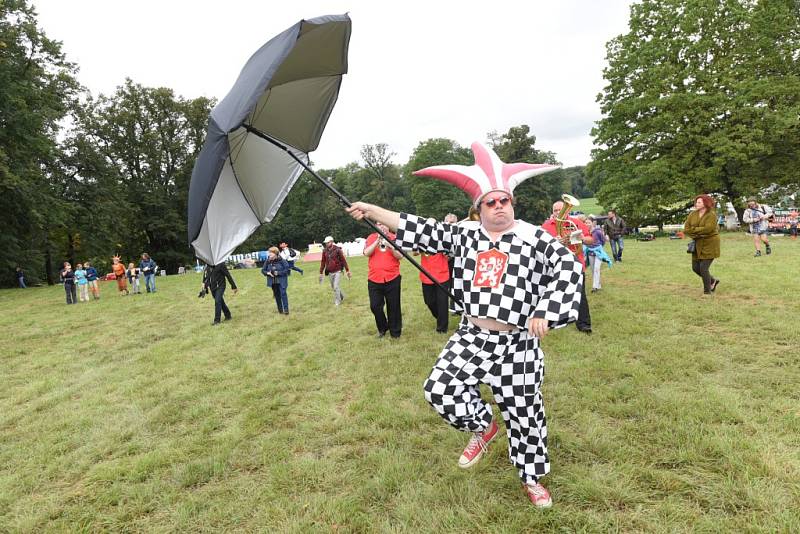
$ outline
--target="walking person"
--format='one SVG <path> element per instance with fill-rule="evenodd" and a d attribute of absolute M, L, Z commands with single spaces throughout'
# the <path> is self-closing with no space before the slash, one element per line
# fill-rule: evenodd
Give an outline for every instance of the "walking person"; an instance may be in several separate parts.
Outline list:
<path fill-rule="evenodd" d="M 68 262 L 64 262 L 62 270 L 60 272 L 60 280 L 62 281 L 66 295 L 66 302 L 68 305 L 77 303 L 75 280 L 74 272 L 70 263 Z"/>
<path fill-rule="evenodd" d="M 131 292 L 134 294 L 141 294 L 140 287 L 140 283 L 141 269 L 135 266 L 134 262 L 130 262 L 128 266 L 127 273 L 128 280 L 130 284 L 131 288 Z"/>
<path fill-rule="evenodd" d="M 79 302 L 89 302 L 88 284 L 87 276 L 82 264 L 78 263 L 74 272 L 75 282 L 78 290 Z"/>
<path fill-rule="evenodd" d="M 86 261 L 84 265 L 89 288 L 93 296 L 94 300 L 99 300 L 100 296 L 98 279 L 99 275 L 95 267 L 92 266 L 90 261 Z"/>
<path fill-rule="evenodd" d="M 300 260 L 300 255 L 299 251 L 290 247 L 287 243 L 284 242 L 280 244 L 280 255 L 289 265 L 290 269 L 300 273 L 302 277 L 304 270 L 295 265 L 296 261 Z"/>
<path fill-rule="evenodd" d="M 15 275 L 18 283 L 18 287 L 24 289 L 28 288 L 27 287 L 25 281 L 25 276 L 23 271 L 21 267 L 20 266 L 16 266 L 15 271 Z"/>
<path fill-rule="evenodd" d="M 704 296 L 714 293 L 720 281 L 712 276 L 709 269 L 712 261 L 720 256 L 720 240 L 714 201 L 709 195 L 703 194 L 695 197 L 692 211 L 687 218 L 684 224 L 684 233 L 693 239 L 693 246 L 689 244 L 692 257 L 692 270 L 702 279 Z"/>
<path fill-rule="evenodd" d="M 127 282 L 127 272 L 125 266 L 123 265 L 119 256 L 114 256 L 112 259 L 112 272 L 114 273 L 118 288 L 118 292 L 122 295 L 128 295 L 129 293 Z"/>
<path fill-rule="evenodd" d="M 557 224 L 557 218 L 565 205 L 561 200 L 553 204 L 551 217 L 542 224 L 542 229 L 557 239 L 575 255 L 582 268 L 582 272 L 585 273 L 585 263 L 583 249 L 583 245 L 590 246 L 594 244 L 594 240 L 590 231 L 584 222 L 576 217 L 565 215 L 566 220 L 572 223 L 581 233 L 582 243 L 570 244 L 570 237 L 558 235 Z M 579 331 L 591 335 L 592 333 L 592 325 L 589 305 L 585 290 L 585 280 L 582 280 L 579 289 L 581 295 L 580 304 L 576 326 Z"/>
<path fill-rule="evenodd" d="M 587 247 L 586 253 L 592 268 L 592 293 L 602 290 L 601 277 L 601 267 L 604 262 L 608 262 L 611 266 L 611 260 L 606 253 L 604 248 L 605 238 L 603 229 L 595 218 L 591 218 L 591 234 L 594 241 L 593 245 Z"/>
<path fill-rule="evenodd" d="M 604 230 L 610 241 L 613 259 L 617 262 L 622 262 L 622 255 L 624 247 L 624 235 L 626 228 L 625 221 L 617 214 L 616 210 L 613 209 L 608 211 L 608 217 L 604 224 Z"/>
<path fill-rule="evenodd" d="M 401 289 L 400 260 L 402 254 L 385 242 L 384 238 L 376 232 L 367 237 L 363 254 L 368 257 L 368 289 L 371 311 L 374 316 L 379 338 L 383 338 L 388 330 L 392 338 L 399 338 L 402 332 Z M 393 241 L 395 237 L 385 225 L 377 222 L 377 227 Z"/>
<path fill-rule="evenodd" d="M 158 267 L 154 260 L 150 256 L 148 253 L 142 253 L 139 265 L 140 272 L 144 277 L 145 284 L 147 293 L 156 293 L 156 286 L 155 277 L 157 273 Z"/>
<path fill-rule="evenodd" d="M 749 225 L 750 232 L 753 236 L 755 251 L 754 257 L 761 257 L 761 243 L 764 243 L 765 249 L 767 255 L 771 254 L 772 250 L 770 245 L 768 233 L 769 227 L 769 221 L 774 215 L 773 210 L 768 206 L 757 202 L 755 198 L 750 198 L 747 202 L 748 207 L 743 214 L 743 221 Z"/>
<path fill-rule="evenodd" d="M 270 247 L 268 250 L 268 259 L 265 261 L 261 271 L 266 278 L 266 283 L 272 290 L 277 307 L 279 313 L 288 315 L 289 311 L 288 296 L 287 292 L 288 286 L 288 277 L 290 273 L 290 268 L 288 262 L 281 256 L 277 247 Z"/>
<path fill-rule="evenodd" d="M 226 280 L 230 282 L 233 293 L 236 294 L 238 289 L 233 279 L 224 262 L 212 267 L 209 265 L 206 266 L 203 279 L 203 285 L 201 291 L 210 292 L 215 301 L 214 319 L 211 326 L 220 325 L 221 316 L 224 315 L 226 321 L 232 319 L 232 315 L 224 300 L 224 293 L 226 289 Z"/>
<path fill-rule="evenodd" d="M 539 343 L 549 330 L 577 319 L 582 279 L 581 267 L 573 254 L 541 228 L 514 219 L 513 190 L 523 180 L 558 168 L 550 165 L 503 164 L 493 151 L 477 142 L 472 145 L 476 164 L 470 167 L 455 165 L 431 167 L 414 173 L 444 180 L 462 189 L 471 197 L 480 219 L 455 226 L 361 202 L 354 203 L 346 210 L 356 219 L 369 218 L 397 232 L 396 242 L 400 247 L 433 254 L 441 252 L 455 256 L 453 283 L 454 296 L 464 304 L 464 314 L 460 326 L 447 342 L 424 385 L 425 399 L 453 427 L 472 435 L 457 464 L 466 469 L 476 464 L 499 432 L 491 407 L 481 398 L 478 387 L 481 382 L 490 385 L 506 425 L 509 458 L 516 469 L 531 503 L 538 508 L 550 507 L 553 499 L 540 480 L 550 471 L 546 422 L 541 390 L 544 374 L 544 356 Z"/>
<path fill-rule="evenodd" d="M 323 250 L 320 264 L 319 279 L 320 285 L 323 280 L 323 276 L 328 276 L 329 281 L 334 294 L 334 305 L 339 307 L 344 299 L 344 295 L 340 286 L 342 269 L 346 270 L 346 276 L 350 279 L 351 273 L 342 249 L 335 244 L 332 236 L 327 236 L 323 242 Z"/>

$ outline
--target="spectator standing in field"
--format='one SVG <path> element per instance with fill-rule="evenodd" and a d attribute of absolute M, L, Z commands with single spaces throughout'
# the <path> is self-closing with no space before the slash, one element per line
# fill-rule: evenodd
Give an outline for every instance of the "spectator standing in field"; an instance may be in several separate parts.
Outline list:
<path fill-rule="evenodd" d="M 68 305 L 77 303 L 75 281 L 75 276 L 71 264 L 68 262 L 64 262 L 62 270 L 60 272 L 60 278 L 63 283 L 66 296 L 66 302 Z"/>
<path fill-rule="evenodd" d="M 140 294 L 140 281 L 141 269 L 135 266 L 134 262 L 130 262 L 128 266 L 127 273 L 128 279 L 130 283 L 132 292 L 134 294 Z"/>
<path fill-rule="evenodd" d="M 436 320 L 436 333 L 447 333 L 449 324 L 448 304 L 449 298 L 448 293 L 439 288 L 433 281 L 420 271 L 419 276 L 422 285 L 423 299 L 430 312 Z M 420 265 L 425 268 L 445 290 L 449 291 L 451 278 L 448 257 L 442 253 L 431 254 L 421 253 Z"/>
<path fill-rule="evenodd" d="M 278 313 L 289 315 L 288 295 L 287 291 L 288 287 L 288 277 L 290 273 L 290 267 L 288 263 L 281 255 L 277 247 L 270 247 L 268 250 L 268 259 L 265 261 L 261 271 L 266 278 L 267 287 L 271 287 L 277 307 Z"/>
<path fill-rule="evenodd" d="M 710 266 L 714 259 L 720 257 L 720 241 L 718 227 L 716 223 L 717 217 L 714 200 L 708 195 L 703 194 L 694 198 L 694 209 L 688 216 L 684 225 L 684 233 L 694 240 L 694 249 L 692 253 L 692 270 L 703 280 L 703 290 L 705 295 L 710 295 L 715 291 L 720 281 L 710 274 Z"/>
<path fill-rule="evenodd" d="M 796 239 L 798 234 L 798 213 L 796 210 L 792 210 L 789 215 L 788 221 L 790 229 L 790 234 L 793 239 Z"/>
<path fill-rule="evenodd" d="M 114 256 L 112 259 L 112 272 L 114 273 L 119 293 L 123 295 L 128 295 L 129 293 L 127 282 L 127 275 L 125 267 L 122 263 L 119 256 Z"/>
<path fill-rule="evenodd" d="M 99 290 L 98 273 L 96 269 L 92 266 L 90 261 L 86 261 L 84 265 L 86 273 L 86 277 L 88 282 L 89 289 L 92 293 L 94 299 L 97 300 L 100 298 Z"/>
<path fill-rule="evenodd" d="M 214 266 L 207 265 L 204 274 L 202 291 L 210 292 L 214 299 L 215 304 L 214 319 L 211 326 L 219 325 L 223 313 L 226 321 L 231 319 L 232 315 L 224 300 L 224 294 L 226 287 L 226 280 L 230 282 L 233 293 L 236 294 L 238 289 L 224 262 Z"/>
<path fill-rule="evenodd" d="M 280 244 L 280 256 L 286 261 L 290 268 L 290 269 L 300 273 L 302 277 L 304 271 L 298 267 L 294 264 L 300 259 L 300 253 L 295 249 L 291 248 L 286 242 Z"/>
<path fill-rule="evenodd" d="M 87 276 L 82 264 L 78 263 L 74 272 L 75 282 L 77 286 L 79 300 L 80 302 L 89 301 L 88 286 L 88 281 Z"/>
<path fill-rule="evenodd" d="M 557 229 L 556 219 L 565 204 L 561 200 L 553 204 L 551 217 L 542 224 L 541 228 L 557 239 L 573 253 L 582 267 L 582 272 L 585 272 L 585 261 L 583 251 L 583 245 L 590 246 L 594 244 L 591 232 L 584 222 L 576 217 L 565 215 L 566 219 L 574 224 L 577 229 L 581 231 L 581 243 L 573 244 L 569 243 L 569 236 L 559 236 Z M 592 325 L 590 311 L 588 301 L 585 290 L 585 275 L 583 281 L 582 279 L 579 289 L 581 295 L 576 326 L 578 330 L 587 334 L 592 334 Z"/>
<path fill-rule="evenodd" d="M 750 232 L 753 236 L 755 251 L 754 257 L 761 257 L 761 242 L 765 244 L 766 253 L 768 256 L 772 252 L 768 236 L 769 224 L 769 220 L 774 216 L 773 211 L 769 206 L 758 203 L 754 197 L 748 200 L 748 207 L 743 214 L 743 221 L 749 225 Z"/>
<path fill-rule="evenodd" d="M 21 267 L 20 266 L 16 266 L 15 273 L 19 288 L 23 289 L 27 288 L 25 281 L 25 276 L 23 271 Z"/>
<path fill-rule="evenodd" d="M 367 237 L 363 254 L 368 257 L 368 290 L 370 302 L 370 309 L 374 316 L 379 338 L 383 338 L 388 330 L 392 338 L 400 337 L 402 330 L 400 260 L 402 254 L 388 244 L 376 231 Z M 392 240 L 396 238 L 385 225 L 377 222 L 377 227 Z M 384 305 L 386 310 L 384 314 Z"/>
<path fill-rule="evenodd" d="M 338 307 L 345 298 L 340 286 L 342 271 L 344 269 L 348 278 L 351 279 L 351 273 L 342 249 L 335 244 L 332 236 L 327 236 L 323 242 L 324 246 L 320 263 L 319 282 L 321 284 L 323 280 L 323 276 L 328 276 L 330 284 L 334 294 L 334 304 Z"/>
<path fill-rule="evenodd" d="M 625 220 L 618 216 L 616 210 L 608 210 L 608 217 L 604 224 L 604 229 L 606 234 L 609 238 L 611 244 L 612 254 L 615 262 L 622 262 L 622 255 L 624 247 L 624 235 L 626 228 Z"/>
<path fill-rule="evenodd" d="M 156 287 L 155 276 L 156 276 L 158 267 L 155 262 L 148 253 L 143 253 L 141 256 L 141 260 L 139 263 L 139 268 L 141 273 L 144 277 L 147 294 L 156 292 Z"/>
<path fill-rule="evenodd" d="M 587 247 L 586 253 L 592 268 L 592 288 L 591 292 L 594 293 L 602 289 L 601 280 L 601 266 L 604 261 L 612 262 L 604 250 L 605 238 L 603 229 L 596 219 L 591 219 L 591 234 L 594 241 L 593 245 Z"/>

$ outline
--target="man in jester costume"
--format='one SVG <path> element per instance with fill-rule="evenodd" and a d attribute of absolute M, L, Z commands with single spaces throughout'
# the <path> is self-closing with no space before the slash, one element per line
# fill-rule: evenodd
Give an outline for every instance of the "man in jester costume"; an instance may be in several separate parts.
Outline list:
<path fill-rule="evenodd" d="M 453 225 L 404 213 L 398 213 L 370 204 L 356 201 L 347 211 L 356 219 L 367 218 L 384 224 L 396 233 L 396 243 L 403 248 L 433 254 L 441 252 L 454 258 L 453 285 L 454 296 L 463 304 L 464 314 L 458 329 L 447 342 L 424 385 L 425 398 L 451 426 L 473 435 L 458 461 L 461 468 L 468 468 L 476 464 L 499 431 L 490 406 L 480 398 L 478 386 L 481 382 L 490 386 L 505 423 L 511 462 L 516 468 L 531 502 L 537 507 L 550 507 L 552 502 L 549 492 L 539 481 L 549 472 L 546 422 L 541 389 L 544 373 L 544 356 L 539 343 L 550 329 L 560 327 L 577 319 L 583 281 L 582 268 L 574 255 L 553 237 L 539 227 L 514 219 L 514 189 L 522 180 L 554 170 L 556 166 L 524 163 L 504 164 L 492 150 L 479 143 L 472 143 L 475 165 L 469 167 L 456 165 L 428 167 L 413 174 L 436 178 L 455 185 L 470 195 L 481 219 Z"/>

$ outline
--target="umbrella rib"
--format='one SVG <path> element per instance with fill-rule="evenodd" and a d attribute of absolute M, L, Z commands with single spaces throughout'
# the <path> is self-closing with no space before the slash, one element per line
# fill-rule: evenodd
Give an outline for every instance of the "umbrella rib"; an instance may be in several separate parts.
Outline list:
<path fill-rule="evenodd" d="M 263 224 L 258 214 L 253 207 L 250 201 L 245 194 L 241 183 L 238 177 L 236 170 L 234 166 L 233 161 L 229 155 L 231 170 L 233 176 L 236 181 L 240 191 L 246 203 L 250 209 L 253 214 L 255 218 L 259 223 L 259 224 Z"/>

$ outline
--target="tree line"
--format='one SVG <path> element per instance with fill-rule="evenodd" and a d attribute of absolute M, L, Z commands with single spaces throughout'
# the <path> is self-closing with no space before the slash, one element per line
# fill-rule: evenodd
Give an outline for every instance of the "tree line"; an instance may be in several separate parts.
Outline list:
<path fill-rule="evenodd" d="M 592 132 L 597 146 L 587 170 L 601 205 L 618 208 L 633 224 L 651 224 L 684 217 L 696 194 L 709 193 L 735 206 L 741 218 L 747 196 L 757 196 L 772 203 L 793 194 L 799 203 L 800 141 L 800 3 L 795 0 L 642 0 L 631 7 L 628 33 L 612 39 L 607 45 L 608 67 L 603 71 L 607 84 L 598 97 L 603 117 Z"/>
<path fill-rule="evenodd" d="M 66 59 L 58 42 L 48 39 L 37 23 L 35 9 L 25 0 L 8 0 L 0 3 L 0 202 L 5 231 L 0 236 L 0 285 L 11 286 L 16 265 L 22 267 L 28 279 L 55 283 L 62 261 L 92 261 L 101 271 L 109 269 L 111 255 L 119 255 L 127 262 L 148 251 L 161 267 L 175 273 L 178 266 L 194 263 L 186 235 L 188 189 L 194 162 L 204 140 L 209 113 L 217 101 L 206 98 L 189 99 L 175 94 L 171 89 L 143 87 L 128 78 L 113 94 L 94 96 L 77 82 L 78 67 Z M 411 171 L 430 165 L 458 163 L 472 165 L 471 151 L 446 138 L 422 141 L 406 164 L 392 163 L 394 155 L 386 144 L 364 145 L 357 161 L 340 168 L 318 171 L 349 198 L 376 202 L 389 207 L 439 217 L 450 211 L 465 216 L 470 200 L 455 187 L 412 176 Z M 239 250 L 247 251 L 286 241 L 298 248 L 332 234 L 344 241 L 366 234 L 367 227 L 348 218 L 334 198 L 308 175 L 300 178 L 273 222 L 258 230 Z M 533 220 L 546 216 L 548 203 L 565 189 L 572 192 L 587 188 L 582 168 L 572 168 L 526 184 L 529 194 L 518 209 Z M 524 124 L 501 135 L 491 131 L 489 138 L 503 160 L 556 163 L 556 155 L 535 148 L 536 138 Z"/>
<path fill-rule="evenodd" d="M 536 224 L 548 215 L 551 202 L 566 192 L 582 199 L 595 193 L 601 206 L 615 208 L 632 225 L 659 223 L 684 216 L 695 194 L 710 193 L 742 210 L 746 196 L 756 195 L 769 202 L 800 191 L 800 4 L 794 0 L 642 0 L 631 6 L 629 31 L 607 42 L 606 87 L 597 97 L 603 115 L 591 132 L 596 146 L 589 166 L 564 169 L 527 181 L 518 188 L 517 216 Z M 186 237 L 187 194 L 194 161 L 204 140 L 208 116 L 216 101 L 208 98 L 185 98 L 166 88 L 147 88 L 128 79 L 110 95 L 93 96 L 77 82 L 77 68 L 37 24 L 35 11 L 26 0 L 0 1 L 0 210 L 5 231 L 0 234 L 0 285 L 12 285 L 14 268 L 21 265 L 29 279 L 53 283 L 61 261 L 92 260 L 102 271 L 114 253 L 133 260 L 146 251 L 170 272 L 194 259 Z M 470 202 L 456 187 L 410 174 L 417 169 L 438 164 L 473 164 L 470 150 L 449 139 L 422 139 L 406 162 L 397 165 L 389 145 L 365 145 L 350 165 L 318 171 L 349 199 L 369 201 L 439 219 L 450 211 L 464 217 Z M 297 249 L 330 234 L 343 241 L 365 234 L 367 227 L 346 217 L 335 199 L 310 177 L 302 175 L 272 223 L 262 227 L 239 249 L 246 252 L 286 240 Z M 503 133 L 488 132 L 486 140 L 505 162 L 557 163 L 557 154 L 539 149 L 532 130 L 524 123 Z"/>

